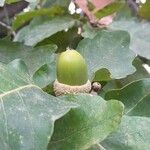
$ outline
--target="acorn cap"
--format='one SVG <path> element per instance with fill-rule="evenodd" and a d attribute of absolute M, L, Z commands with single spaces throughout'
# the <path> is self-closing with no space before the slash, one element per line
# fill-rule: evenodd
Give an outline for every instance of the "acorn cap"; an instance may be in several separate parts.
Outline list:
<path fill-rule="evenodd" d="M 89 93 L 91 89 L 91 82 L 88 80 L 85 84 L 78 86 L 72 86 L 60 83 L 61 82 L 58 82 L 57 78 L 54 83 L 54 91 L 56 96 L 58 96 L 70 93 L 75 93 L 73 94 L 78 93 Z"/>
<path fill-rule="evenodd" d="M 86 83 L 88 79 L 88 76 L 87 67 L 86 63 L 84 59 L 77 51 L 73 50 L 66 50 L 66 51 L 61 53 L 58 58 L 57 63 L 57 79 L 60 83 L 75 86 L 82 85 Z"/>

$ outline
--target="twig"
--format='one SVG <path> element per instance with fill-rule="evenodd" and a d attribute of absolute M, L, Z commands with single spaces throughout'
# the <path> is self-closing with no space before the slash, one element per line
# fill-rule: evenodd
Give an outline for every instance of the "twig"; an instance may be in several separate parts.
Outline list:
<path fill-rule="evenodd" d="M 10 31 L 10 32 L 13 36 L 13 38 L 16 34 L 14 30 L 13 30 L 11 26 L 8 25 L 3 22 L 0 21 L 0 25 L 4 27 L 9 31 Z"/>
<path fill-rule="evenodd" d="M 138 5 L 135 0 L 126 0 L 128 5 L 131 9 L 132 13 L 136 15 L 138 11 Z"/>
<path fill-rule="evenodd" d="M 14 15 L 20 12 L 25 8 L 27 7 L 29 3 L 23 0 L 18 2 L 10 4 L 5 4 L 5 6 L 0 9 L 0 21 L 2 21 L 5 17 L 6 19 L 6 14 L 8 19 L 9 18 L 16 16 Z"/>
<path fill-rule="evenodd" d="M 10 20 L 7 10 L 6 6 L 4 5 L 3 9 L 4 11 L 5 18 L 8 25 L 10 25 Z"/>

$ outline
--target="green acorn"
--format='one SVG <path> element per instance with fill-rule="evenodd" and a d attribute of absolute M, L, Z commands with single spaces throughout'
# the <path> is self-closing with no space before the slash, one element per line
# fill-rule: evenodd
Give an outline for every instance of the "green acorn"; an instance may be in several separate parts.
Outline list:
<path fill-rule="evenodd" d="M 89 93 L 89 92 L 91 89 L 91 84 L 89 80 L 88 81 L 88 76 L 87 67 L 86 63 L 84 59 L 77 51 L 73 50 L 66 50 L 66 51 L 61 53 L 58 58 L 57 63 L 57 78 L 54 83 L 54 89 L 56 96 L 61 95 L 68 93 Z"/>

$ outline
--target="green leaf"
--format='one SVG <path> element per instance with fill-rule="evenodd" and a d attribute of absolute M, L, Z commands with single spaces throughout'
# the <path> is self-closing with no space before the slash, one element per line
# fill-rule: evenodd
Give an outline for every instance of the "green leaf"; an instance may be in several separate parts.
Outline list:
<path fill-rule="evenodd" d="M 122 88 L 122 84 L 121 84 L 120 80 L 114 79 L 113 80 L 109 80 L 111 81 L 107 82 L 106 86 L 105 84 L 104 87 L 102 89 L 104 93 L 103 92 L 104 95 L 108 92 L 115 89 L 119 89 Z M 101 90 L 99 94 L 101 95 Z"/>
<path fill-rule="evenodd" d="M 36 85 L 40 86 L 42 88 L 46 87 L 48 85 L 54 81 L 55 78 L 56 80 L 56 64 L 57 63 L 53 62 L 48 65 L 46 64 L 42 66 L 42 67 L 37 70 L 33 76 L 33 79 Z"/>
<path fill-rule="evenodd" d="M 117 128 L 121 118 L 123 110 L 123 105 L 119 101 L 113 100 L 107 102 L 100 97 L 99 96 L 95 96 L 82 94 L 78 95 L 69 95 L 62 97 L 68 100 L 76 103 L 80 106 L 76 109 L 72 110 L 66 115 L 61 119 L 56 122 L 55 125 L 54 133 L 48 147 L 49 150 L 61 149 L 66 150 L 73 150 L 86 149 L 98 142 L 103 140 L 104 139 L 113 131 Z"/>
<path fill-rule="evenodd" d="M 127 20 L 122 19 L 114 21 L 110 26 L 109 28 L 115 30 L 120 30 L 118 29 L 128 31 L 130 33 L 131 41 L 130 46 L 131 50 L 132 50 L 137 54 L 148 59 L 150 59 L 149 46 L 150 48 L 150 30 L 148 30 L 150 27 L 150 23 L 148 22 L 140 22 L 135 19 L 136 18 L 132 18 Z"/>
<path fill-rule="evenodd" d="M 114 21 L 117 20 L 122 19 L 126 20 L 132 18 L 133 16 L 133 15 L 132 11 L 127 3 L 125 4 L 124 5 L 116 14 L 116 18 L 115 16 Z"/>
<path fill-rule="evenodd" d="M 104 148 L 110 150 L 149 150 L 150 148 L 150 118 L 144 117 L 128 116 L 124 116 L 122 120 L 121 124 L 118 130 L 111 135 L 105 140 L 101 143 Z"/>
<path fill-rule="evenodd" d="M 103 81 L 107 81 L 111 80 L 110 76 L 110 72 L 106 69 L 104 68 L 102 69 L 101 69 L 96 72 L 93 80 L 96 81 L 100 81 L 98 82 Z"/>
<path fill-rule="evenodd" d="M 150 117 L 150 108 L 149 110 L 150 102 L 150 93 L 144 97 L 138 101 L 140 102 L 137 103 L 137 105 L 134 105 L 136 106 L 132 108 L 128 114 L 128 115 L 137 116 L 141 116 Z"/>
<path fill-rule="evenodd" d="M 110 4 L 105 7 L 104 8 L 99 10 L 94 13 L 94 14 L 97 18 L 101 18 L 112 14 L 120 10 L 124 5 L 124 3 L 120 2 L 114 2 Z"/>
<path fill-rule="evenodd" d="M 10 4 L 15 2 L 19 2 L 21 0 L 5 0 L 6 3 Z"/>
<path fill-rule="evenodd" d="M 23 65 L 25 64 L 20 61 L 20 62 L 16 60 L 13 61 L 15 62 L 11 62 L 11 63 L 7 65 L 9 66 L 3 65 L 1 65 L 0 68 L 0 94 L 2 94 L 9 91 L 10 90 L 12 90 L 21 86 L 26 86 L 28 84 L 32 84 L 32 80 L 29 80 L 31 79 L 27 77 L 27 72 L 25 70 L 26 66 Z M 20 74 L 22 68 L 23 72 L 24 73 L 21 73 Z M 23 76 L 21 75 L 22 74 L 23 74 Z"/>
<path fill-rule="evenodd" d="M 0 40 L 0 55 L 1 57 L 0 62 L 7 64 L 13 60 L 18 58 L 24 61 L 28 68 L 30 76 L 34 78 L 33 79 L 36 84 L 42 88 L 46 87 L 48 85 L 53 82 L 56 78 L 55 72 L 55 65 L 56 59 L 55 61 L 55 56 L 54 52 L 55 52 L 57 48 L 56 45 L 50 44 L 52 45 L 46 45 L 33 48 L 34 47 L 24 46 L 23 44 L 11 42 L 11 41 L 4 40 Z M 44 67 L 45 66 L 47 67 Z"/>
<path fill-rule="evenodd" d="M 89 24 L 85 24 L 83 27 L 83 32 L 81 34 L 84 38 L 88 38 L 93 39 L 96 35 L 99 30 L 100 32 L 100 28 L 96 28 L 95 26 L 95 28 L 93 27 Z"/>
<path fill-rule="evenodd" d="M 15 41 L 24 42 L 25 45 L 33 46 L 37 44 L 39 42 L 47 38 L 60 31 L 62 31 L 69 28 L 73 27 L 75 23 L 75 20 L 69 17 L 57 17 L 53 19 L 48 21 L 37 23 L 39 24 L 30 25 L 24 28 L 18 32 L 14 40 Z"/>
<path fill-rule="evenodd" d="M 107 92 L 112 90 L 121 88 L 130 83 L 134 81 L 146 78 L 149 78 L 150 76 L 150 75 L 146 69 L 142 66 L 143 64 L 141 60 L 137 57 L 136 58 L 133 62 L 133 66 L 135 66 L 136 70 L 136 72 L 122 79 L 118 80 L 116 80 L 110 79 L 110 74 L 106 69 L 102 69 L 96 72 L 95 75 L 94 79 L 92 80 L 101 82 L 104 81 L 109 81 L 102 89 L 99 94 L 102 95 L 100 94 L 105 94 Z"/>
<path fill-rule="evenodd" d="M 58 6 L 68 7 L 70 2 L 70 0 L 46 0 L 45 4 L 43 5 L 46 7 L 50 7 L 54 5 L 60 5 Z"/>
<path fill-rule="evenodd" d="M 14 60 L 8 64 L 7 63 L 7 68 L 8 68 L 10 72 L 11 70 L 11 72 L 16 74 L 19 75 L 20 79 L 21 78 L 28 83 L 33 83 L 33 81 L 30 75 L 29 76 L 29 72 L 28 69 L 26 65 L 23 61 L 19 59 L 16 59 Z"/>
<path fill-rule="evenodd" d="M 139 12 L 138 13 L 140 14 L 138 15 L 145 19 L 150 20 L 150 0 L 146 0 L 146 2 L 142 5 L 141 6 L 140 8 L 139 6 Z"/>
<path fill-rule="evenodd" d="M 129 75 L 125 78 L 120 80 L 122 86 L 125 86 L 126 84 L 130 84 L 129 83 L 134 81 L 137 80 L 145 78 L 149 78 L 150 77 L 150 73 L 143 67 L 143 62 L 137 57 L 133 62 L 133 66 L 135 66 L 136 70 L 136 72 L 132 73 L 134 74 Z"/>
<path fill-rule="evenodd" d="M 48 44 L 52 43 L 57 45 L 58 47 L 57 52 L 61 52 L 66 50 L 68 47 L 74 49 L 76 48 L 78 44 L 82 37 L 78 34 L 78 29 L 75 27 L 72 28 L 67 31 L 62 31 L 58 32 L 50 37 L 45 39 L 39 43 L 38 42 L 37 46 L 42 45 Z"/>
<path fill-rule="evenodd" d="M 146 78 L 148 79 L 139 80 L 131 83 L 124 87 L 120 89 L 114 90 L 112 90 L 106 93 L 105 98 L 105 99 L 109 100 L 110 99 L 115 99 L 119 100 L 123 102 L 125 106 L 125 113 L 130 113 L 135 106 L 136 108 L 136 106 L 140 101 L 142 102 L 143 97 L 144 97 L 148 94 L 150 94 L 150 78 Z"/>
<path fill-rule="evenodd" d="M 135 55 L 131 50 L 130 52 L 129 46 L 130 38 L 128 33 L 124 31 L 106 31 L 104 30 L 100 32 L 92 39 L 85 39 L 80 42 L 77 48 L 77 49 L 83 56 L 85 58 L 88 65 L 89 75 L 91 76 L 97 71 L 100 69 L 104 68 L 108 69 L 111 74 L 111 78 L 122 78 L 128 75 L 128 74 L 132 74 L 135 70 L 135 69 L 132 65 L 132 61 L 134 60 L 135 56 Z"/>
<path fill-rule="evenodd" d="M 18 43 L 15 43 L 10 41 L 4 40 L 0 40 L 0 55 L 1 57 L 0 62 L 2 62 L 6 64 L 10 62 L 15 59 L 17 59 L 19 58 L 23 60 L 28 67 L 29 71 L 31 75 L 31 76 L 41 67 L 46 64 L 49 64 L 55 61 L 55 57 L 54 52 L 55 52 L 57 48 L 56 45 L 47 45 L 33 48 L 33 47 L 26 46 L 22 44 Z"/>
<path fill-rule="evenodd" d="M 64 13 L 64 9 L 62 7 L 58 6 L 53 6 L 55 7 L 47 8 L 43 8 L 38 10 L 28 11 L 30 12 L 25 12 L 21 13 L 16 16 L 15 20 L 13 20 L 13 27 L 15 30 L 20 27 L 24 24 L 29 21 L 33 18 L 39 16 L 48 16 L 50 18 L 54 17 L 54 16 L 63 14 Z"/>
<path fill-rule="evenodd" d="M 72 108 L 77 107 L 77 105 L 73 103 L 63 101 L 58 98 L 52 96 L 45 93 L 38 87 L 33 84 L 30 79 L 27 79 L 26 70 L 25 64 L 22 61 L 16 60 L 12 62 L 7 66 L 0 66 L 0 124 L 0 137 L 1 149 L 13 149 L 15 150 L 28 149 L 45 150 L 53 132 L 54 124 L 55 120 L 56 120 L 68 112 Z"/>
<path fill-rule="evenodd" d="M 22 60 L 24 60 L 28 67 L 31 75 L 32 75 L 41 67 L 46 64 L 50 66 L 53 64 L 55 64 L 55 56 L 54 52 L 56 51 L 56 45 L 44 45 L 46 46 L 42 46 L 34 48 L 31 52 L 30 50 L 30 53 L 25 57 L 23 58 L 22 56 Z"/>

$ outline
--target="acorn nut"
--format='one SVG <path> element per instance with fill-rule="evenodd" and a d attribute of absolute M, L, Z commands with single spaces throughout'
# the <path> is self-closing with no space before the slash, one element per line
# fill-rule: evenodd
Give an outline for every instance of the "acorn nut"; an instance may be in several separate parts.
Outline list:
<path fill-rule="evenodd" d="M 91 89 L 91 83 L 88 79 L 88 75 L 87 66 L 85 61 L 83 57 L 75 50 L 66 50 L 66 51 L 61 53 L 58 57 L 57 62 L 57 78 L 54 83 L 54 91 L 56 96 L 57 96 L 69 93 L 89 93 Z"/>

